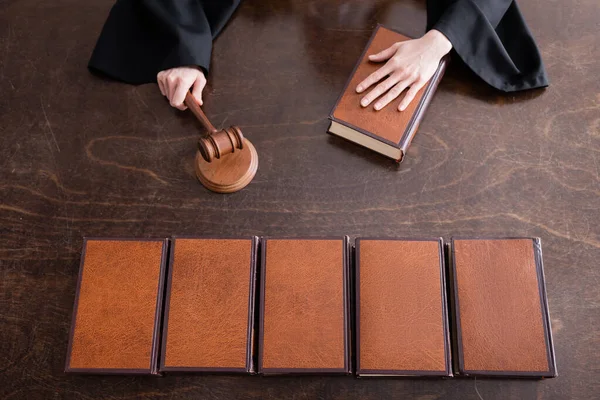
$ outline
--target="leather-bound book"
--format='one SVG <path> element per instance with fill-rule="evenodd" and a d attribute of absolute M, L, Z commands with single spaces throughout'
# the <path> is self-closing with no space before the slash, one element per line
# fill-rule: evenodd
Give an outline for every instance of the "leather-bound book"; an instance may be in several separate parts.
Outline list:
<path fill-rule="evenodd" d="M 555 377 L 556 373 L 555 359 L 543 272 L 541 242 L 539 238 L 478 239 L 454 238 L 451 243 L 452 308 L 454 320 L 455 369 L 458 375 L 472 376 Z"/>
<path fill-rule="evenodd" d="M 158 349 L 164 284 L 163 285 L 168 247 L 168 239 L 104 239 L 86 238 L 84 240 L 65 370 L 70 373 L 121 374 L 158 374 Z"/>
<path fill-rule="evenodd" d="M 395 239 L 357 238 L 356 243 L 355 292 L 357 376 L 452 376 L 448 321 L 446 309 L 446 294 L 443 239 Z"/>
<path fill-rule="evenodd" d="M 330 115 L 331 122 L 329 132 L 382 154 L 399 162 L 402 161 L 431 100 L 445 71 L 448 58 L 444 57 L 434 75 L 426 85 L 420 90 L 407 108 L 403 111 L 398 111 L 398 105 L 404 94 L 379 111 L 375 111 L 373 107 L 374 101 L 367 107 L 361 107 L 360 101 L 376 84 L 362 93 L 356 93 L 356 86 L 385 63 L 370 62 L 368 56 L 382 51 L 397 42 L 408 40 L 411 38 L 379 25 L 375 30 Z"/>
<path fill-rule="evenodd" d="M 173 238 L 172 243 L 167 285 L 160 366 L 160 371 L 244 373 L 253 373 L 254 299 L 258 237 L 236 239 L 202 238 Z"/>
<path fill-rule="evenodd" d="M 259 374 L 316 374 L 331 373 L 350 374 L 349 333 L 349 265 L 350 251 L 348 237 L 328 239 L 263 239 L 261 251 L 261 278 L 259 330 Z"/>

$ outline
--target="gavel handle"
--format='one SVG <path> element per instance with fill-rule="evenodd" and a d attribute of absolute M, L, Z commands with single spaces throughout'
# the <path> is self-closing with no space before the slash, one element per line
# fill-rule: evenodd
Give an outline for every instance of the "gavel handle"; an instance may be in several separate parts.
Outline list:
<path fill-rule="evenodd" d="M 188 91 L 185 98 L 184 103 L 192 112 L 208 132 L 210 136 L 217 131 L 215 128 L 206 116 L 190 91 Z"/>

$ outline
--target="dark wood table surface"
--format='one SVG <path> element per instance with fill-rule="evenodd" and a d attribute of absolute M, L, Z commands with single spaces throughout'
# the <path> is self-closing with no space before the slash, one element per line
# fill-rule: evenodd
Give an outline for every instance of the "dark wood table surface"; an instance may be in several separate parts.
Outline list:
<path fill-rule="evenodd" d="M 519 4 L 541 49 L 551 81 L 549 89 L 506 95 L 491 90 L 457 64 L 448 71 L 404 163 L 400 167 L 375 154 L 326 134 L 329 112 L 377 22 L 386 24 L 412 35 L 423 34 L 425 21 L 424 1 L 245 1 L 215 45 L 204 110 L 217 126 L 238 124 L 259 150 L 260 162 L 257 178 L 243 191 L 230 195 L 214 195 L 196 182 L 192 164 L 199 127 L 190 113 L 172 109 L 154 84 L 136 87 L 101 79 L 86 70 L 87 62 L 112 2 L 108 0 L 78 1 L 0 1 L 0 399 L 115 398 L 288 399 L 591 399 L 600 396 L 598 377 L 600 370 L 600 183 L 600 71 L 599 6 L 597 0 L 522 0 Z M 221 376 L 109 377 L 64 375 L 63 370 L 83 236 L 162 237 L 172 235 L 313 235 L 444 236 L 541 236 L 559 378 L 542 381 L 465 379 L 445 380 L 401 379 L 358 380 L 352 377 L 309 377 L 277 378 Z"/>

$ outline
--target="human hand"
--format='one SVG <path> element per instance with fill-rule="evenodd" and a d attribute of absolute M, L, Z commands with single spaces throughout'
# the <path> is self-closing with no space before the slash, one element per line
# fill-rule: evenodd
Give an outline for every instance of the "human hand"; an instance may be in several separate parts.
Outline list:
<path fill-rule="evenodd" d="M 157 75 L 157 82 L 161 92 L 165 96 L 169 99 L 171 106 L 184 111 L 187 107 L 183 104 L 187 93 L 193 85 L 192 93 L 198 103 L 202 106 L 202 91 L 206 84 L 206 79 L 202 70 L 198 67 L 193 66 L 191 67 L 179 67 L 161 71 Z"/>
<path fill-rule="evenodd" d="M 387 61 L 384 65 L 361 82 L 356 89 L 357 93 L 361 93 L 379 82 L 377 86 L 361 99 L 361 106 L 366 107 L 378 98 L 374 106 L 374 110 L 380 110 L 400 95 L 405 89 L 409 88 L 398 107 L 398 111 L 404 111 L 418 92 L 433 76 L 439 65 L 441 58 L 452 49 L 452 44 L 443 34 L 436 30 L 431 30 L 420 38 L 396 43 L 382 52 L 369 56 L 369 60 L 375 62 Z M 378 97 L 385 93 L 384 97 Z"/>

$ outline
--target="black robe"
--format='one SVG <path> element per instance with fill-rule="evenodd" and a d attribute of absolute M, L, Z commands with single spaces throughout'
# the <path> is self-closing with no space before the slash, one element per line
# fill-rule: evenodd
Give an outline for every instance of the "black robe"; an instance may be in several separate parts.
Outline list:
<path fill-rule="evenodd" d="M 225 25 L 239 4 L 240 0 L 118 0 L 112 9 L 101 33 L 89 63 L 90 69 L 103 73 L 115 79 L 134 84 L 156 82 L 157 72 L 178 66 L 195 65 L 208 72 L 213 40 Z M 453 45 L 453 51 L 480 77 L 491 86 L 506 92 L 547 86 L 548 82 L 539 51 L 514 0 L 427 0 L 427 30 L 436 29 L 443 33 Z"/>
<path fill-rule="evenodd" d="M 112 78 L 133 84 L 156 82 L 158 72 L 175 67 L 195 65 L 201 67 L 206 74 L 209 68 L 213 40 L 223 28 L 239 4 L 241 0 L 118 0 L 111 10 L 89 62 L 89 69 L 102 73 Z"/>
<path fill-rule="evenodd" d="M 511 0 L 427 0 L 427 29 L 436 29 L 443 33 L 452 43 L 454 52 L 480 77 L 490 85 L 500 90 L 508 92 L 548 86 L 548 79 L 542 61 L 540 53 L 515 1 Z"/>

